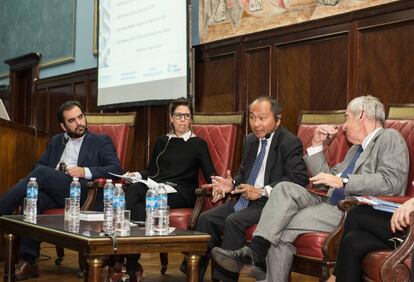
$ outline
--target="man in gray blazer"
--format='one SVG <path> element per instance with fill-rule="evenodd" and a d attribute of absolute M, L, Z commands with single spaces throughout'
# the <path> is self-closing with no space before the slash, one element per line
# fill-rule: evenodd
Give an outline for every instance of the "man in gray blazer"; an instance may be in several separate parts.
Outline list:
<path fill-rule="evenodd" d="M 343 161 L 332 168 L 329 168 L 323 154 L 323 142 L 331 135 L 339 134 L 334 126 L 322 125 L 315 129 L 311 147 L 307 149 L 308 154 L 304 159 L 311 175 L 310 181 L 328 190 L 327 197 L 311 193 L 304 189 L 295 189 L 299 185 L 289 182 L 283 182 L 276 185 L 272 191 L 263 211 L 252 241 L 249 245 L 235 251 L 216 248 L 212 250 L 213 257 L 219 265 L 232 272 L 243 272 L 259 280 L 264 279 L 268 281 L 287 281 L 295 249 L 293 242 L 299 234 L 311 231 L 331 232 L 339 222 L 342 213 L 335 204 L 346 196 L 359 195 L 402 195 L 405 191 L 409 166 L 408 150 L 404 139 L 396 130 L 383 128 L 385 118 L 384 107 L 377 98 L 370 96 L 361 96 L 352 100 L 347 107 L 344 129 L 349 142 L 354 144 L 349 150 Z M 267 265 L 264 261 L 267 254 Z"/>

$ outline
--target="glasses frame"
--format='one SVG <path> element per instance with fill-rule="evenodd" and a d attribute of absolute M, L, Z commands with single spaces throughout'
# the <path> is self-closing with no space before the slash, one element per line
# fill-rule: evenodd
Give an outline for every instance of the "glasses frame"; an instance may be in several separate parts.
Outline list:
<path fill-rule="evenodd" d="M 191 113 L 182 113 L 176 112 L 172 114 L 172 117 L 177 120 L 181 120 L 183 118 L 186 120 L 191 120 L 192 116 Z"/>

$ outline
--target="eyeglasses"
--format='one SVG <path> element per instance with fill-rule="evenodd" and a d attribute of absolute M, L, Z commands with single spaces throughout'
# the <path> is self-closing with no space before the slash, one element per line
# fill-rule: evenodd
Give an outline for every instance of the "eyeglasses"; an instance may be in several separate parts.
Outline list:
<path fill-rule="evenodd" d="M 183 118 L 183 116 L 185 120 L 187 120 L 191 119 L 191 114 L 189 113 L 183 113 L 175 112 L 177 113 L 173 113 L 172 115 L 174 119 L 179 120 Z"/>

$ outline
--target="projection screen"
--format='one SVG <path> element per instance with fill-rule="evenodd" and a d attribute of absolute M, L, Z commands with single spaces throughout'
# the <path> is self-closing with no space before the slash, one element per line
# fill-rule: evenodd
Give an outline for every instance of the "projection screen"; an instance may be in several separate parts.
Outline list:
<path fill-rule="evenodd" d="M 189 50 L 188 37 L 188 9 L 187 0 L 162 1 L 152 0 L 99 0 L 98 77 L 98 106 L 107 106 L 150 103 L 156 101 L 169 100 L 187 95 L 188 85 L 188 54 Z"/>

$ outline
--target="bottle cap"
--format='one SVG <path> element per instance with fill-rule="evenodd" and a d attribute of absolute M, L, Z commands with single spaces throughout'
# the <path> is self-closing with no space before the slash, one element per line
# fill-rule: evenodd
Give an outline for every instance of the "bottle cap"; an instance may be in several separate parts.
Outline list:
<path fill-rule="evenodd" d="M 116 182 L 115 187 L 119 187 L 122 188 L 122 184 L 121 183 L 117 183 Z"/>
<path fill-rule="evenodd" d="M 106 179 L 106 183 L 112 183 L 112 179 Z"/>
<path fill-rule="evenodd" d="M 77 177 L 73 177 L 74 182 L 75 181 L 78 181 L 80 179 Z"/>
<path fill-rule="evenodd" d="M 30 181 L 36 181 L 36 177 L 30 177 Z"/>

